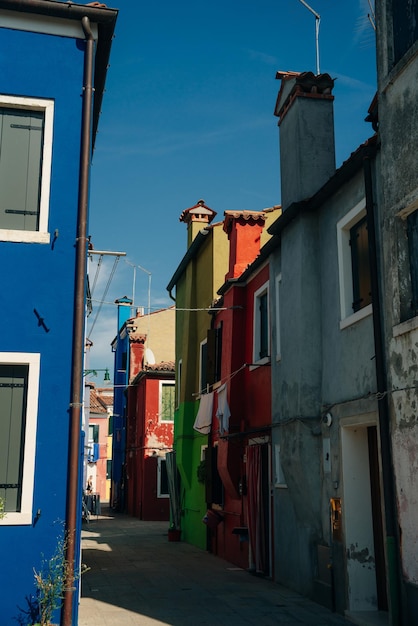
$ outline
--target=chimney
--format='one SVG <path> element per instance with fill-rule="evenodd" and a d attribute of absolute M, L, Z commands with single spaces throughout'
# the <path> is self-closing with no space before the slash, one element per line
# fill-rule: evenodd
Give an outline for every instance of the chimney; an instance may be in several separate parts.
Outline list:
<path fill-rule="evenodd" d="M 216 212 L 206 206 L 204 200 L 199 200 L 196 205 L 183 211 L 179 219 L 182 222 L 186 223 L 188 226 L 188 232 L 187 247 L 189 247 L 197 235 L 206 225 L 210 224 L 216 215 Z"/>
<path fill-rule="evenodd" d="M 130 352 L 130 360 L 129 369 L 130 383 L 137 376 L 139 372 L 143 370 L 143 365 L 145 349 L 145 343 L 147 336 L 146 334 L 137 334 L 133 333 L 129 336 Z"/>
<path fill-rule="evenodd" d="M 335 152 L 333 106 L 334 97 L 332 93 L 334 81 L 329 74 L 315 75 L 311 72 L 277 72 L 276 78 L 281 80 L 281 85 L 277 100 L 274 114 L 279 118 L 280 136 L 281 198 L 283 212 L 293 203 L 311 197 L 335 173 Z"/>
<path fill-rule="evenodd" d="M 225 280 L 239 277 L 245 270 L 249 264 L 253 262 L 260 252 L 260 245 L 261 233 L 264 227 L 266 217 L 263 212 L 247 211 L 225 211 L 223 229 L 227 234 L 230 242 L 229 253 L 229 270 L 225 277 Z"/>
<path fill-rule="evenodd" d="M 118 310 L 117 325 L 118 323 L 117 332 L 118 332 L 130 317 L 131 306 L 132 304 L 132 300 L 126 296 L 122 297 L 114 302 L 118 305 Z"/>

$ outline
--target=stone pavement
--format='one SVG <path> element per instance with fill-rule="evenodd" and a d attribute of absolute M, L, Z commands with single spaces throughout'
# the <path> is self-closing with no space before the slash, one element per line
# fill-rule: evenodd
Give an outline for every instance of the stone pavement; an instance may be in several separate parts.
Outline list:
<path fill-rule="evenodd" d="M 248 625 L 273 626 L 347 626 L 350 622 L 293 592 L 271 581 L 253 576 L 241 569 L 208 553 L 183 542 L 169 542 L 167 538 L 168 522 L 146 522 L 110 511 L 84 525 L 82 534 L 83 562 L 91 569 L 82 575 L 82 596 L 80 604 L 78 626 L 243 626 Z"/>

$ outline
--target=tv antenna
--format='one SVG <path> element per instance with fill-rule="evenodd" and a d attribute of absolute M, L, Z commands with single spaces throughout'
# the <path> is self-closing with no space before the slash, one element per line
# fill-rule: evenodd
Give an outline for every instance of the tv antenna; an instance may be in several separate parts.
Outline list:
<path fill-rule="evenodd" d="M 319 53 L 319 33 L 320 21 L 321 19 L 319 14 L 304 0 L 299 0 L 315 17 L 315 30 L 316 52 L 316 72 L 318 76 L 320 74 Z"/>

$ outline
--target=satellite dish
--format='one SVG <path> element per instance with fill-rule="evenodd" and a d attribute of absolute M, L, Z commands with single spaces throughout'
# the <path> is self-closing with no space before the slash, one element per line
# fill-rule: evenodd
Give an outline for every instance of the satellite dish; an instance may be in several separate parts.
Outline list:
<path fill-rule="evenodd" d="M 145 360 L 147 364 L 152 365 L 156 363 L 155 358 L 153 351 L 149 348 L 146 348 L 145 353 Z"/>

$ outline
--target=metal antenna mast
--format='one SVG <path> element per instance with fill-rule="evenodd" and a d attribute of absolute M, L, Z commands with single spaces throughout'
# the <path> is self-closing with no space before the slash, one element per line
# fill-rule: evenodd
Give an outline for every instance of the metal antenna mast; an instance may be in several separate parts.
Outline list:
<path fill-rule="evenodd" d="M 315 29 L 316 51 L 316 65 L 317 75 L 321 74 L 320 73 L 319 52 L 319 33 L 320 21 L 321 19 L 319 14 L 310 6 L 308 4 L 305 0 L 299 0 L 315 17 Z"/>

